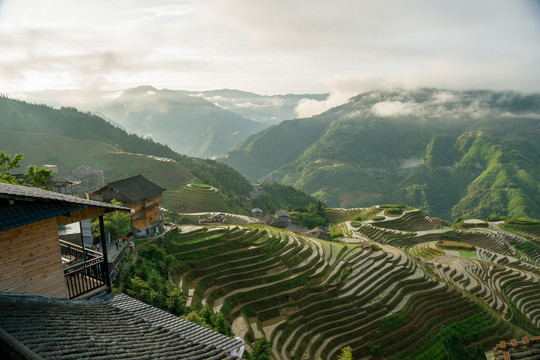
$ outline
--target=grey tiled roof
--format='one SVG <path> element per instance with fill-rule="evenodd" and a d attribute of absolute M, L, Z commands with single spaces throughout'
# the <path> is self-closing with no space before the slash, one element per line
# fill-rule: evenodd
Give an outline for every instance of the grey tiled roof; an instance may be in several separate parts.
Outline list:
<path fill-rule="evenodd" d="M 66 203 L 53 203 L 41 201 L 35 201 L 31 202 L 16 202 L 15 204 L 7 206 L 0 206 L 0 231 L 16 227 L 33 222 L 61 215 L 66 215 L 74 211 L 85 208 L 84 206 Z"/>
<path fill-rule="evenodd" d="M 98 207 L 113 210 L 129 211 L 129 208 L 118 206 L 96 201 L 89 200 L 45 190 L 37 188 L 8 184 L 4 183 L 0 183 L 0 231 L 44 219 L 61 215 L 65 215 L 71 212 L 88 207 Z"/>
<path fill-rule="evenodd" d="M 534 360 L 540 360 L 540 336 L 536 336 L 531 338 L 525 337 L 518 341 L 519 340 L 514 339 L 510 341 L 501 341 L 494 349 L 494 359 L 497 360 L 513 359 Z"/>
<path fill-rule="evenodd" d="M 21 359 L 39 358 L 50 359 L 101 359 L 105 360 L 120 359 L 202 359 L 217 360 L 221 359 L 236 360 L 237 358 L 211 345 L 200 344 L 189 340 L 176 332 L 149 322 L 129 311 L 111 305 L 110 301 L 74 301 L 25 296 L 0 295 L 0 348 L 4 352 L 18 354 Z"/>
<path fill-rule="evenodd" d="M 0 198 L 13 199 L 34 199 L 54 201 L 70 203 L 74 204 L 92 206 L 117 210 L 130 211 L 130 209 L 125 207 L 119 206 L 97 201 L 85 199 L 63 194 L 37 188 L 3 183 L 0 183 Z"/>
<path fill-rule="evenodd" d="M 209 345 L 213 345 L 222 350 L 229 352 L 237 348 L 243 344 L 241 341 L 225 336 L 215 331 L 185 320 L 162 310 L 149 305 L 124 294 L 120 294 L 111 299 L 110 304 L 119 308 L 129 311 L 154 325 L 161 326 L 170 330 L 177 332 L 186 338 L 195 342 Z"/>
<path fill-rule="evenodd" d="M 98 193 L 105 188 L 109 187 L 117 191 L 119 195 L 123 196 L 122 201 L 135 202 L 144 199 L 150 199 L 167 190 L 159 186 L 141 175 L 137 175 L 132 177 L 109 183 L 103 188 L 96 191 Z M 109 201 L 112 199 L 103 199 Z"/>
<path fill-rule="evenodd" d="M 275 213 L 276 218 L 277 217 L 286 217 L 291 218 L 291 216 L 289 212 L 283 209 L 279 210 Z"/>

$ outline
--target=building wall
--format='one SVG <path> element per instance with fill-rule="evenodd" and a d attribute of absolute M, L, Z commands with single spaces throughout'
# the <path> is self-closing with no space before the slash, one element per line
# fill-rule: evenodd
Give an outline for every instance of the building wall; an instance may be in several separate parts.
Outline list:
<path fill-rule="evenodd" d="M 159 203 L 164 199 L 160 193 L 157 197 L 150 199 L 145 199 L 141 201 L 134 204 L 128 204 L 129 207 L 135 210 L 132 214 L 132 226 L 138 229 L 143 229 L 159 221 L 160 220 Z"/>
<path fill-rule="evenodd" d="M 66 287 L 61 260 L 56 218 L 50 218 L 0 232 L 0 292 L 23 294 L 40 294 L 52 297 L 66 298 Z"/>

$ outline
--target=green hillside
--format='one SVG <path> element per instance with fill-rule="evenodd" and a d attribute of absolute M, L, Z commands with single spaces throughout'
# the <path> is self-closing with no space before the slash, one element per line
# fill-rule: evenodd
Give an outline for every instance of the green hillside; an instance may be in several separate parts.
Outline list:
<path fill-rule="evenodd" d="M 281 182 L 301 189 L 334 207 L 363 207 L 383 203 L 407 203 L 421 208 L 433 215 L 447 219 L 496 215 L 540 217 L 540 96 L 509 92 L 469 91 L 464 92 L 424 89 L 415 91 L 382 91 L 366 93 L 350 99 L 348 103 L 311 118 L 287 121 L 253 135 L 230 151 L 222 161 L 237 169 L 250 179 L 257 181 Z"/>
<path fill-rule="evenodd" d="M 148 139 L 144 139 L 116 127 L 98 116 L 88 113 L 81 112 L 73 108 L 54 109 L 48 106 L 32 104 L 0 96 L 0 130 L 4 132 L 9 131 L 57 135 L 68 138 L 86 141 L 90 140 L 104 143 L 97 147 L 107 144 L 110 151 L 122 151 L 128 153 L 143 154 L 174 159 L 202 181 L 215 187 L 229 196 L 246 194 L 251 190 L 250 182 L 235 170 L 221 163 L 211 160 L 193 158 L 176 153 L 168 147 Z M 47 163 L 58 163 L 62 169 L 62 164 L 57 161 L 56 156 L 66 157 L 67 161 L 71 161 L 69 165 L 79 162 L 79 156 L 85 157 L 85 153 L 95 151 L 92 145 L 86 144 L 87 151 L 80 151 L 76 149 L 69 149 L 61 152 L 60 147 L 52 148 L 45 159 Z M 29 151 L 34 151 L 34 147 L 40 145 L 47 146 L 46 141 L 42 144 L 38 142 L 31 143 L 25 139 L 18 143 L 18 148 L 9 151 L 1 143 L 0 148 L 8 152 L 19 153 L 26 153 L 25 148 L 29 146 Z M 97 167 L 101 166 L 90 164 L 86 165 Z M 140 168 L 138 172 L 142 172 L 144 168 Z"/>

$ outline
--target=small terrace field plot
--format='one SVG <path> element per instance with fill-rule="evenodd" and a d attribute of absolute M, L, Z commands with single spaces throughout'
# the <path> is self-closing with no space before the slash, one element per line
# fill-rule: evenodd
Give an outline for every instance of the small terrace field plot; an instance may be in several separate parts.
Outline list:
<path fill-rule="evenodd" d="M 165 208 L 187 213 L 210 212 L 225 212 L 229 210 L 229 207 L 225 201 L 223 194 L 212 188 L 206 188 L 195 186 L 182 185 L 182 186 L 167 191 L 163 194 L 164 199 L 161 205 Z"/>
<path fill-rule="evenodd" d="M 242 336 L 248 339 L 264 336 L 271 342 L 274 359 L 336 359 L 342 346 L 352 346 L 354 358 L 415 359 L 421 357 L 435 359 L 443 357 L 450 342 L 455 348 L 451 351 L 483 353 L 501 338 L 518 337 L 539 330 L 540 308 L 538 275 L 530 270 L 534 266 L 491 250 L 463 243 L 469 256 L 461 256 L 460 251 L 440 248 L 436 245 L 442 241 L 461 241 L 460 236 L 485 236 L 477 233 L 432 227 L 417 231 L 407 230 L 425 222 L 412 216 L 397 221 L 399 229 L 377 227 L 367 222 L 348 222 L 341 225 L 352 239 L 358 236 L 358 243 L 332 242 L 310 238 L 283 230 L 260 225 L 236 225 L 200 227 L 187 233 L 170 232 L 163 242 L 163 247 L 177 260 L 172 264 L 174 281 L 179 283 L 191 306 L 206 306 L 222 311 L 232 324 L 245 324 Z"/>
<path fill-rule="evenodd" d="M 349 209 L 335 208 L 327 209 L 326 212 L 327 217 L 330 223 L 337 224 L 342 222 L 351 221 L 357 220 L 359 218 L 362 220 L 366 220 L 370 219 L 376 215 L 380 210 L 376 207 L 369 207 L 367 208 L 355 208 Z"/>
<path fill-rule="evenodd" d="M 444 228 L 444 221 L 430 217 L 420 210 L 416 209 L 413 210 L 405 211 L 402 216 L 397 217 L 397 218 L 384 221 L 374 221 L 372 225 L 379 227 L 405 231 L 418 231 L 438 229 Z"/>
<path fill-rule="evenodd" d="M 499 225 L 503 230 L 519 235 L 526 238 L 533 239 L 540 241 L 540 222 L 537 220 L 531 220 L 517 219 L 513 220 L 507 221 Z"/>

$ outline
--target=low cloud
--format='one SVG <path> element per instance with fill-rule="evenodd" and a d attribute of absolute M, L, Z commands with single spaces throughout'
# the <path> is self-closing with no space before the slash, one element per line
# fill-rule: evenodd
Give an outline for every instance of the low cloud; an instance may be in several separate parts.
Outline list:
<path fill-rule="evenodd" d="M 425 163 L 424 159 L 420 158 L 411 158 L 403 160 L 400 166 L 401 168 L 408 169 L 419 167 Z"/>
<path fill-rule="evenodd" d="M 415 103 L 406 103 L 398 101 L 383 101 L 376 104 L 372 106 L 371 110 L 375 115 L 388 117 L 389 116 L 398 116 L 409 115 L 418 112 L 420 109 L 420 105 Z"/>
<path fill-rule="evenodd" d="M 345 92 L 335 92 L 330 94 L 326 100 L 320 101 L 304 98 L 299 101 L 295 109 L 298 118 L 305 118 L 320 114 L 325 111 L 329 109 L 343 104 L 350 98 L 356 94 Z"/>

